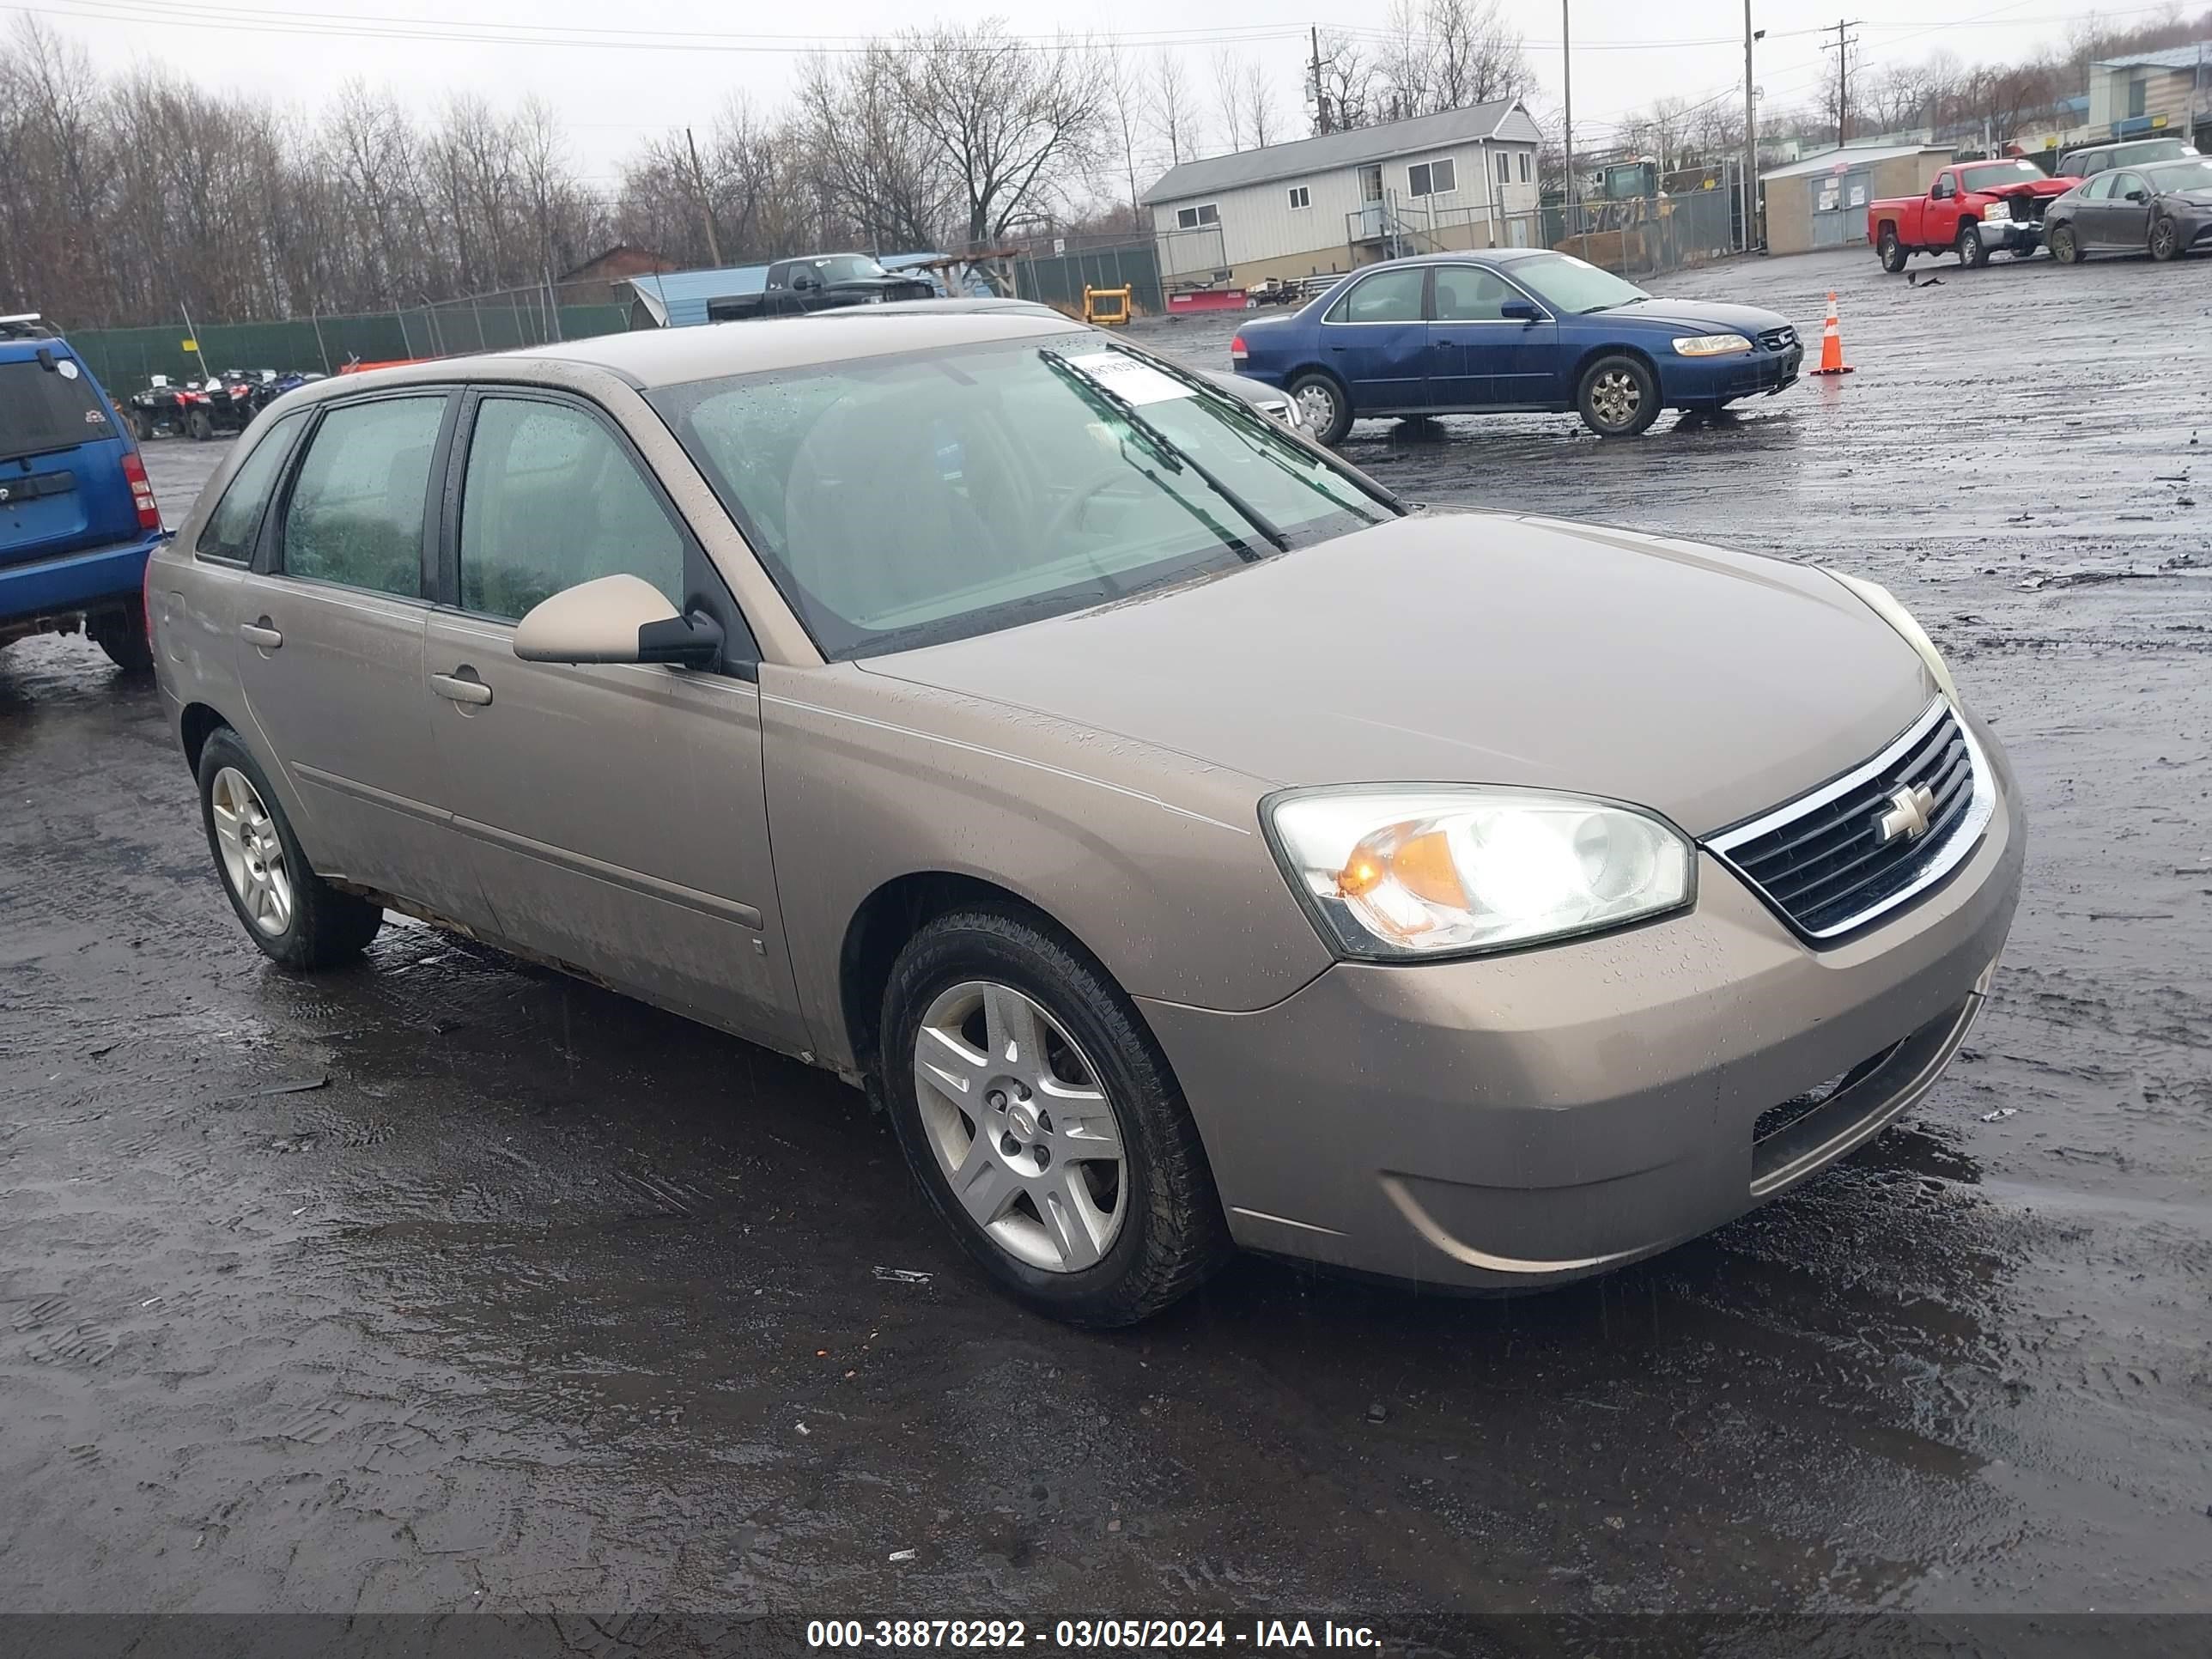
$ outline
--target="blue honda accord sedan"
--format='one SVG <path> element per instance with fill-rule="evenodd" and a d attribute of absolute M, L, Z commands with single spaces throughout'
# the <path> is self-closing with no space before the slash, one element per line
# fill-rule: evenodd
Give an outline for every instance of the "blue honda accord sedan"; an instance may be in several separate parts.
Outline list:
<path fill-rule="evenodd" d="M 1742 397 L 1778 392 L 1796 380 L 1803 350 L 1790 319 L 1759 307 L 1656 296 L 1577 257 L 1541 249 L 1424 255 L 1360 268 L 1295 314 L 1246 322 L 1231 347 L 1234 368 L 1291 394 L 1308 429 L 1324 443 L 1337 442 L 1356 418 L 1506 411 L 1576 411 L 1599 435 L 1620 438 L 1644 432 L 1664 409 L 1712 410 Z"/>

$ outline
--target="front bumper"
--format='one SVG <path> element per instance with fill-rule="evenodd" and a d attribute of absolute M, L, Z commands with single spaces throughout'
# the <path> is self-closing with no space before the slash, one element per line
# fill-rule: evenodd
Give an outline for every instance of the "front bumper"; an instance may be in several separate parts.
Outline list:
<path fill-rule="evenodd" d="M 1984 246 L 1991 250 L 2032 251 L 2041 245 L 2045 228 L 2042 220 L 1999 218 L 1978 221 L 1980 235 Z"/>
<path fill-rule="evenodd" d="M 142 592 L 147 558 L 163 538 L 162 532 L 153 532 L 136 540 L 21 565 L 0 566 L 0 625 L 63 618 L 125 598 L 136 604 Z"/>
<path fill-rule="evenodd" d="M 2009 928 L 2020 887 L 2025 836 L 2007 769 L 1988 732 L 1977 728 L 1996 774 L 1997 809 L 1976 851 L 1940 886 L 1892 920 L 1831 949 L 1808 949 L 1718 860 L 1702 854 L 1695 909 L 1642 927 L 1513 955 L 1424 965 L 1337 964 L 1285 1001 L 1252 1013 L 1224 1013 L 1155 1002 L 1141 1005 L 1197 1118 L 1233 1235 L 1245 1246 L 1397 1279 L 1475 1289 L 1526 1288 L 1601 1272 L 1710 1231 L 1817 1171 L 1869 1137 L 1926 1093 L 1966 1033 Z M 1761 1115 L 1856 1070 L 1850 1083 L 1764 1139 Z"/>
<path fill-rule="evenodd" d="M 1669 407 L 1713 407 L 1724 401 L 1779 392 L 1797 380 L 1805 353 L 1801 341 L 1778 351 L 1764 349 L 1730 356 L 1698 359 L 1675 356 L 1662 358 L 1662 398 Z"/>

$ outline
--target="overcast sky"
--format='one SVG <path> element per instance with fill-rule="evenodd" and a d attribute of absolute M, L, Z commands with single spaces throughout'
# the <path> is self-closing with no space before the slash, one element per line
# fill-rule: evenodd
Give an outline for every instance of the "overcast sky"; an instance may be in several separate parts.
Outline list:
<path fill-rule="evenodd" d="M 473 89 L 505 102 L 533 90 L 549 98 L 566 119 L 577 166 L 596 187 L 611 188 L 620 157 L 642 137 L 690 124 L 704 128 L 732 89 L 769 107 L 782 100 L 803 52 L 927 21 L 1004 17 L 1018 33 L 1043 36 L 1066 24 L 1097 21 L 1135 49 L 1171 45 L 1210 106 L 1214 55 L 1225 49 L 1266 64 L 1277 82 L 1279 116 L 1297 122 L 1307 25 L 1346 22 L 1373 29 L 1385 19 L 1386 0 L 1251 0 L 1218 8 L 1224 21 L 1209 28 L 1178 0 L 1126 0 L 1116 7 L 1047 6 L 1015 0 L 845 0 L 841 3 L 672 0 L 651 7 L 589 0 L 0 0 L 0 13 L 29 9 L 88 46 L 105 70 L 149 59 L 213 86 L 313 106 L 353 76 L 389 84 L 426 111 L 452 90 Z M 1603 129 L 1660 95 L 1741 98 L 1742 0 L 1572 0 L 1574 105 L 1578 139 L 1601 143 Z M 2062 40 L 2069 14 L 2057 0 L 1853 0 L 1859 68 L 1915 59 L 1942 47 L 1972 64 Z M 1771 108 L 1803 103 L 1835 61 L 1819 44 L 1843 0 L 1754 0 L 1755 26 L 1765 29 L 1756 73 Z M 1540 109 L 1556 101 L 1561 83 L 1560 8 L 1540 0 L 1503 0 L 1540 79 Z M 2113 21 L 2143 20 L 2165 9 L 2124 0 L 2100 13 Z M 806 23 L 830 21 L 836 36 L 804 36 Z"/>

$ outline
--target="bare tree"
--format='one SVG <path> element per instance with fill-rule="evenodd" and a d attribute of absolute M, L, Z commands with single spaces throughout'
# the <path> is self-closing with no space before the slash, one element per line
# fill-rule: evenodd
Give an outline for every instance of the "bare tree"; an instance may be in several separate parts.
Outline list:
<path fill-rule="evenodd" d="M 1127 199 L 1133 224 L 1140 218 L 1138 178 L 1139 151 L 1145 139 L 1146 90 L 1139 70 L 1123 54 L 1118 45 L 1107 48 L 1103 58 L 1109 140 L 1127 187 Z"/>
<path fill-rule="evenodd" d="M 1316 64 L 1309 65 L 1305 92 L 1315 132 L 1347 130 L 1370 125 L 1376 117 L 1372 113 L 1377 80 L 1377 67 L 1360 41 L 1341 31 L 1322 30 L 1318 35 Z"/>
<path fill-rule="evenodd" d="M 1245 80 L 1241 62 L 1234 51 L 1225 48 L 1215 52 L 1212 66 L 1217 106 L 1223 125 L 1226 145 L 1232 151 L 1245 148 Z"/>
<path fill-rule="evenodd" d="M 1151 75 L 1149 112 L 1156 135 L 1167 149 L 1170 167 L 1201 155 L 1203 142 L 1198 105 L 1181 58 L 1167 48 L 1158 48 L 1155 52 Z"/>
<path fill-rule="evenodd" d="M 969 27 L 949 26 L 901 36 L 893 62 L 892 88 L 906 116 L 929 139 L 953 180 L 956 210 L 963 214 L 965 238 L 971 245 L 1000 241 L 1015 222 L 1056 205 L 1067 185 L 1093 166 L 1103 147 L 1106 97 L 1089 49 L 1070 40 L 1045 50 L 1014 39 L 996 19 Z"/>
<path fill-rule="evenodd" d="M 1243 101 L 1249 131 L 1255 147 L 1264 147 L 1280 139 L 1284 136 L 1276 113 L 1273 84 L 1258 59 L 1248 59 L 1243 69 Z"/>

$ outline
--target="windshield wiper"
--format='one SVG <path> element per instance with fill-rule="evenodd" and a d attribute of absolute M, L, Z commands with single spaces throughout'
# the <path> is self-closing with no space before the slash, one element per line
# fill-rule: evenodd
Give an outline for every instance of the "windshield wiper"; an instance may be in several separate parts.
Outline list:
<path fill-rule="evenodd" d="M 1186 465 L 1279 551 L 1287 551 L 1291 544 L 1284 532 L 1194 456 L 1175 443 L 1122 394 L 1106 386 L 1084 373 L 1061 354 L 1048 348 L 1039 350 L 1040 360 L 1088 401 L 1109 410 L 1143 441 L 1169 470 L 1180 472 Z"/>

